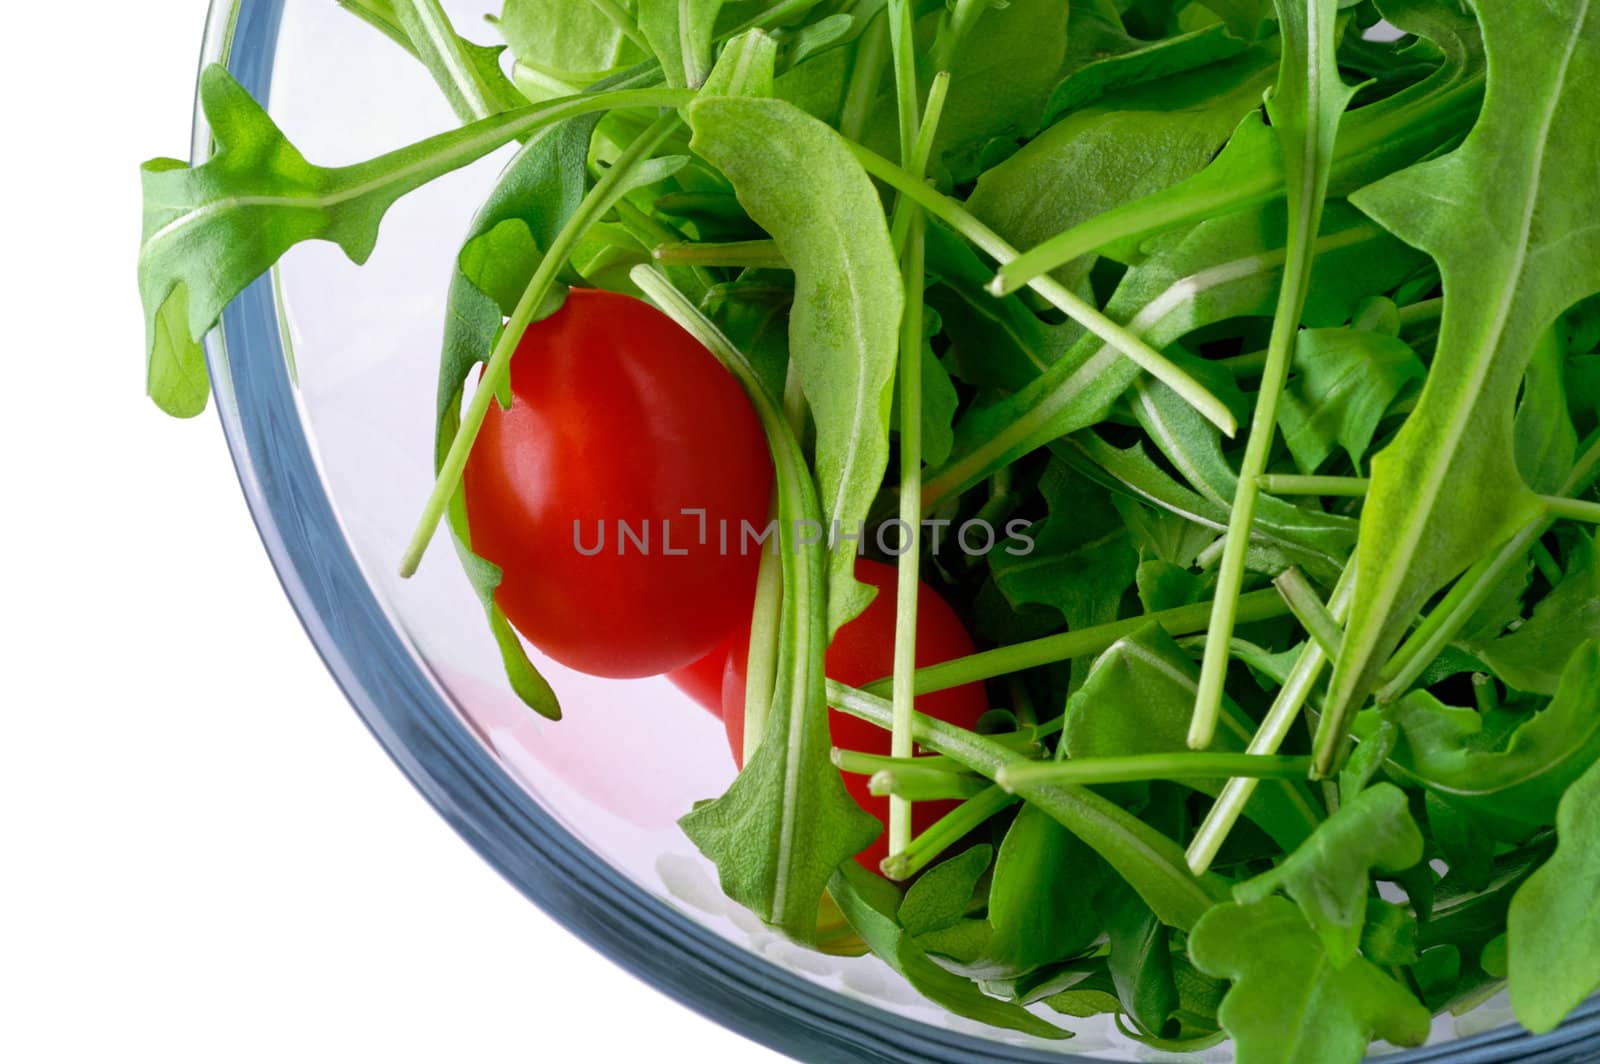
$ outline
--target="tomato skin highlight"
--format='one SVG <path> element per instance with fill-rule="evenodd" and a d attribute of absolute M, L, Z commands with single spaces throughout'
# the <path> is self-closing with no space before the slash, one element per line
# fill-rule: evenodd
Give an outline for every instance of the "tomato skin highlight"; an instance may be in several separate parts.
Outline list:
<path fill-rule="evenodd" d="M 857 559 L 855 577 L 879 591 L 864 613 L 840 628 L 826 654 L 826 675 L 847 685 L 860 686 L 891 674 L 896 618 L 896 568 L 870 559 Z M 929 584 L 919 584 L 916 665 L 924 667 L 976 653 L 976 647 L 954 610 Z M 724 726 L 735 761 L 742 769 L 748 636 L 736 636 L 723 673 L 722 700 Z M 971 730 L 990 708 L 984 684 L 976 683 L 919 696 L 914 703 L 917 711 Z M 828 725 L 834 747 L 887 756 L 892 752 L 889 731 L 830 708 Z M 868 775 L 842 774 L 846 789 L 863 809 L 887 825 L 889 798 L 871 795 Z M 913 804 L 913 831 L 922 832 L 960 803 L 945 801 Z M 889 852 L 886 832 L 856 859 L 874 873 Z"/>
<path fill-rule="evenodd" d="M 601 290 L 573 289 L 558 312 L 528 328 L 510 366 L 511 406 L 491 405 L 464 472 L 465 496 L 475 551 L 504 572 L 495 600 L 515 627 L 548 657 L 587 674 L 625 679 L 669 672 L 699 660 L 747 620 L 759 562 L 759 548 L 741 552 L 740 522 L 766 523 L 773 475 L 766 440 L 752 406 L 735 380 L 705 348 L 654 307 L 634 298 Z M 727 551 L 720 548 L 721 521 L 730 529 Z"/>

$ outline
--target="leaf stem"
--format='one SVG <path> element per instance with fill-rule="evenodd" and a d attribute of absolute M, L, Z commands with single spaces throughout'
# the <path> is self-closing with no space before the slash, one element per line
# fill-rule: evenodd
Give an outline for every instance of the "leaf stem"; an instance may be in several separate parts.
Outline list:
<path fill-rule="evenodd" d="M 873 18 L 863 33 L 857 47 L 849 81 L 840 113 L 839 132 L 847 141 L 856 142 L 862 137 L 882 80 L 882 69 L 890 51 L 888 15 L 881 14 Z"/>
<path fill-rule="evenodd" d="M 1047 783 L 1084 785 L 1161 780 L 1201 780 L 1228 777 L 1259 779 L 1306 779 L 1311 765 L 1310 757 L 1238 753 L 1184 752 L 1070 759 L 1058 762 L 1016 762 L 1003 767 L 996 776 L 996 784 L 1011 791 L 1025 785 Z"/>
<path fill-rule="evenodd" d="M 716 243 L 683 242 L 665 243 L 653 249 L 652 258 L 664 266 L 689 266 L 751 268 L 785 270 L 791 268 L 773 240 L 750 240 Z"/>
<path fill-rule="evenodd" d="M 1398 700 L 1466 624 L 1491 593 L 1504 574 L 1517 559 L 1525 557 L 1532 547 L 1554 524 L 1554 519 L 1546 515 L 1527 524 L 1493 554 L 1468 570 L 1422 622 L 1380 672 L 1380 686 L 1375 697 L 1380 705 Z M 1587 491 L 1600 471 L 1600 432 L 1591 438 L 1562 488 L 1562 496 L 1580 495 Z"/>
<path fill-rule="evenodd" d="M 1365 478 L 1330 476 L 1307 476 L 1287 474 L 1265 474 L 1257 478 L 1262 490 L 1270 494 L 1290 496 L 1365 497 L 1371 482 Z"/>
<path fill-rule="evenodd" d="M 1600 524 L 1600 503 L 1562 497 L 1546 496 L 1542 498 L 1553 517 L 1589 524 Z"/>
<path fill-rule="evenodd" d="M 903 850 L 886 858 L 881 862 L 880 869 L 884 876 L 895 881 L 904 881 L 921 872 L 948 849 L 992 818 L 1018 802 L 1019 798 L 997 785 L 991 784 L 978 794 L 970 798 L 911 840 Z"/>
<path fill-rule="evenodd" d="M 494 347 L 450 447 L 440 465 L 436 481 L 399 567 L 402 577 L 413 576 L 460 481 L 474 442 L 495 394 L 509 370 L 510 360 L 524 333 L 556 283 L 558 275 L 579 240 L 623 192 L 632 173 L 672 131 L 680 119 L 674 111 L 660 115 L 649 129 L 624 151 L 609 170 L 586 195 L 571 218 L 564 225 L 541 260 Z"/>
<path fill-rule="evenodd" d="M 1247 747 L 1247 754 L 1268 755 L 1277 753 L 1330 660 L 1321 645 L 1313 639 L 1304 646 L 1284 683 Z M 1241 777 L 1228 780 L 1187 849 L 1187 863 L 1194 874 L 1202 874 L 1208 869 L 1256 790 L 1258 780 Z M 1339 625 L 1348 617 L 1354 598 L 1356 566 L 1353 562 L 1343 573 L 1326 608 Z"/>
<path fill-rule="evenodd" d="M 875 796 L 901 800 L 909 806 L 911 802 L 962 800 L 975 796 L 991 785 L 988 781 L 971 774 L 922 769 L 910 766 L 879 771 L 869 779 L 869 793 Z"/>
<path fill-rule="evenodd" d="M 974 683 L 1044 665 L 1097 654 L 1154 622 L 1175 637 L 1192 634 L 1205 629 L 1212 603 L 1202 602 L 1039 638 L 921 668 L 914 675 L 914 691 L 919 695 Z M 1240 624 L 1288 616 L 1290 611 L 1275 589 L 1265 589 L 1243 595 L 1239 601 Z M 892 691 L 892 678 L 884 678 L 867 685 L 863 690 L 879 697 Z"/>
<path fill-rule="evenodd" d="M 1343 640 L 1343 630 L 1298 567 L 1291 567 L 1276 577 L 1274 583 L 1285 602 L 1307 633 L 1330 659 L 1337 659 Z"/>
<path fill-rule="evenodd" d="M 1238 425 L 1230 409 L 1191 375 L 1082 298 L 1046 275 L 1030 280 L 1029 285 L 1047 301 L 1125 357 L 1167 385 L 1229 437 L 1235 436 Z M 1017 250 L 953 199 L 942 194 L 895 164 L 859 144 L 847 141 L 846 146 L 868 172 L 912 200 L 997 262 L 1009 262 L 1017 256 Z"/>

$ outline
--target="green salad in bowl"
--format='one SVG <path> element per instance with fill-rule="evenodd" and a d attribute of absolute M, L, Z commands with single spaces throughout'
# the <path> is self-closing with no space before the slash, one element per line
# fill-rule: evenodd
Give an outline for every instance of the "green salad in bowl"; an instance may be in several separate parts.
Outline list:
<path fill-rule="evenodd" d="M 598 677 L 666 676 L 722 719 L 738 777 L 678 821 L 732 902 L 802 948 L 875 956 L 939 1009 L 996 1029 L 1057 1041 L 1095 1015 L 1160 1053 L 1227 1043 L 1241 1062 L 1356 1062 L 1375 1044 L 1422 1045 L 1440 1013 L 1468 1011 L 1502 992 L 1529 1031 L 1550 1032 L 1600 987 L 1600 832 L 1582 818 L 1600 803 L 1600 210 L 1600 6 L 1581 0 L 512 0 L 487 29 L 453 25 L 436 0 L 341 0 L 340 5 L 421 65 L 461 120 L 457 127 L 352 166 L 314 165 L 222 66 L 200 78 L 212 157 L 147 163 L 141 261 L 150 396 L 171 415 L 200 414 L 210 391 L 201 341 L 235 297 L 298 243 L 327 240 L 363 263 L 397 199 L 504 148 L 514 152 L 458 245 L 444 253 L 434 479 L 400 572 L 450 538 L 523 711 L 562 726 L 563 692 L 539 661 Z"/>

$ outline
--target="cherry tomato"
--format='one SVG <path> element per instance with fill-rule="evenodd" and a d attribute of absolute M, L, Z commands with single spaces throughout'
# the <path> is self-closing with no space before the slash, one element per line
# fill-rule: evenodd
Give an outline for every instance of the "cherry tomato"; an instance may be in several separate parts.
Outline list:
<path fill-rule="evenodd" d="M 721 717 L 722 680 L 724 670 L 732 643 L 731 637 L 717 645 L 713 650 L 695 662 L 667 674 L 666 678 L 680 690 L 715 716 Z"/>
<path fill-rule="evenodd" d="M 504 570 L 495 599 L 517 629 L 548 656 L 578 671 L 605 677 L 639 677 L 672 671 L 700 659 L 748 619 L 760 551 L 739 551 L 741 521 L 765 525 L 773 476 L 767 445 L 753 407 L 736 382 L 705 348 L 658 310 L 634 298 L 599 290 L 573 289 L 560 310 L 526 330 L 510 366 L 510 409 L 492 404 L 464 472 L 466 503 L 475 551 Z M 724 520 L 731 531 L 724 550 L 719 531 Z"/>
<path fill-rule="evenodd" d="M 856 578 L 878 589 L 878 594 L 863 613 L 838 630 L 825 658 L 828 677 L 857 687 L 892 673 L 896 617 L 896 569 L 888 565 L 862 558 L 856 564 Z M 976 647 L 951 606 L 925 582 L 919 587 L 916 665 L 924 667 L 975 653 Z M 722 698 L 724 724 L 735 761 L 742 767 L 746 672 L 749 639 L 736 637 L 723 675 Z M 916 710 L 968 729 L 973 728 L 989 707 L 984 685 L 975 683 L 917 697 Z M 829 728 L 834 747 L 880 755 L 891 754 L 890 732 L 833 709 L 829 712 Z M 871 795 L 866 775 L 844 774 L 845 787 L 862 808 L 887 825 L 889 798 Z M 913 805 L 913 830 L 923 831 L 956 806 L 956 802 L 920 802 Z M 876 872 L 887 851 L 887 837 L 882 834 L 872 846 L 857 857 L 861 864 Z"/>

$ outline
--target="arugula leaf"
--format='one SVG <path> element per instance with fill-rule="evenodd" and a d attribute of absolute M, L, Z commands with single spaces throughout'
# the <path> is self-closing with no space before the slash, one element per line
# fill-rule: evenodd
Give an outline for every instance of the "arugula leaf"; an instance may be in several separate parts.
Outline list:
<path fill-rule="evenodd" d="M 379 224 L 390 206 L 403 195 L 518 138 L 573 117 L 617 107 L 672 105 L 683 97 L 665 90 L 623 90 L 552 102 L 504 113 L 352 166 L 325 168 L 308 163 L 265 112 L 222 66 L 212 65 L 201 73 L 200 101 L 218 148 L 213 156 L 197 168 L 164 158 L 143 165 L 144 215 L 139 274 L 153 400 L 169 412 L 188 417 L 202 410 L 197 373 L 204 357 L 199 341 L 218 320 L 225 305 L 294 245 L 311 239 L 336 242 L 355 263 L 365 262 L 375 246 Z M 187 311 L 180 329 L 177 312 L 186 302 Z"/>
<path fill-rule="evenodd" d="M 1356 194 L 1353 202 L 1398 236 L 1432 255 L 1440 265 L 1446 296 L 1438 350 L 1418 404 L 1393 444 L 1376 457 L 1362 523 L 1356 598 L 1323 716 L 1322 735 L 1337 738 L 1426 597 L 1540 514 L 1540 504 L 1517 469 L 1512 435 L 1513 402 L 1533 348 L 1569 306 L 1600 288 L 1600 230 L 1590 224 L 1586 179 L 1600 122 L 1593 86 L 1600 75 L 1600 12 L 1586 0 L 1555 0 L 1536 9 L 1512 0 L 1477 0 L 1493 85 L 1481 120 L 1459 150 L 1413 167 Z M 1323 741 L 1318 750 L 1320 768 L 1331 770 L 1344 745 Z"/>
<path fill-rule="evenodd" d="M 1597 763 L 1572 784 L 1560 801 L 1556 822 L 1558 844 L 1548 861 L 1519 887 L 1508 910 L 1506 939 L 1511 1002 L 1519 1022 L 1537 1034 L 1555 1029 L 1568 1014 L 1600 987 L 1600 842 L 1591 822 L 1595 808 L 1600 807 L 1600 767 Z"/>
<path fill-rule="evenodd" d="M 1158 350 L 1196 330 L 1232 317 L 1271 313 L 1284 260 L 1284 218 L 1277 210 L 1240 213 L 1202 223 L 1164 252 L 1129 271 L 1106 306 L 1107 314 Z M 954 455 L 944 467 L 929 474 L 924 487 L 925 506 L 959 493 L 1028 451 L 1105 419 L 1111 407 L 1139 376 L 1139 368 L 1097 337 L 1088 334 L 1016 393 L 969 411 L 957 422 Z M 1354 301 L 1380 291 L 1390 276 L 1403 277 L 1411 260 L 1400 244 L 1348 209 L 1328 211 L 1313 277 L 1320 290 L 1307 319 L 1326 325 L 1345 320 Z"/>
<path fill-rule="evenodd" d="M 668 84 L 677 87 L 699 88 L 712 68 L 713 39 L 717 17 L 724 5 L 724 0 L 638 0 L 638 27 L 659 59 Z"/>
<path fill-rule="evenodd" d="M 1398 27 L 1424 36 L 1442 48 L 1446 59 L 1436 72 L 1417 85 L 1353 111 L 1340 124 L 1329 182 L 1330 195 L 1343 196 L 1447 145 L 1471 124 L 1483 92 L 1483 59 L 1473 19 L 1432 0 L 1387 0 L 1383 10 Z M 999 269 L 994 290 L 1007 294 L 1024 286 L 1029 280 L 1094 250 L 1127 263 L 1138 262 L 1152 238 L 1222 215 L 1282 201 L 1289 176 L 1276 134 L 1259 113 L 1246 116 L 1216 160 L 1202 172 L 1161 192 L 1110 210 L 1054 237 Z"/>
<path fill-rule="evenodd" d="M 1600 715 L 1593 711 L 1600 702 L 1600 642 L 1588 642 L 1569 661 L 1556 694 L 1548 706 L 1516 727 L 1503 747 L 1481 742 L 1485 721 L 1477 711 L 1446 706 L 1428 692 L 1414 692 L 1396 705 L 1395 714 L 1403 732 L 1403 740 L 1394 753 L 1392 765 L 1441 797 L 1481 816 L 1486 822 L 1536 826 L 1552 823 L 1562 793 L 1600 757 Z"/>
<path fill-rule="evenodd" d="M 1168 929 L 1136 894 L 1123 887 L 1110 892 L 1114 899 L 1106 905 L 1106 914 L 1109 955 L 1108 968 L 1123 1010 L 1145 1033 L 1158 1037 L 1176 1034 L 1168 1025 L 1181 1004 L 1176 982 Z"/>
<path fill-rule="evenodd" d="M 1214 877 L 1196 877 L 1187 867 L 1182 848 L 1154 827 L 1085 787 L 1050 783 L 1023 783 L 1016 788 L 1016 794 L 1049 814 L 1101 856 L 1168 925 L 1188 930 L 1208 908 L 1226 896 L 1224 886 Z M 1008 764 L 1028 760 L 993 740 L 920 713 L 912 714 L 914 740 L 931 751 L 946 755 L 991 780 Z M 887 730 L 892 724 L 892 708 L 886 700 L 829 680 L 828 705 Z"/>
<path fill-rule="evenodd" d="M 915 936 L 950 927 L 963 918 L 971 904 L 976 885 L 989 868 L 994 856 L 994 849 L 987 845 L 976 845 L 928 869 L 911 884 L 897 910 L 897 921 L 908 934 Z"/>
<path fill-rule="evenodd" d="M 919 993 L 957 1015 L 994 1026 L 1055 1040 L 1070 1038 L 1073 1034 L 1033 1015 L 1018 1004 L 989 996 L 970 980 L 948 971 L 931 960 L 895 918 L 900 896 L 893 886 L 849 861 L 835 875 L 828 889 L 852 926 L 875 955 L 904 977 Z"/>
<path fill-rule="evenodd" d="M 898 353 L 903 287 L 880 201 L 872 183 L 833 130 L 783 100 L 700 98 L 689 110 L 694 150 L 720 169 L 733 184 L 751 217 L 770 234 L 795 272 L 796 294 L 790 321 L 790 354 L 817 427 L 815 467 L 826 529 L 853 534 L 864 521 L 887 468 L 892 384 Z M 871 591 L 854 579 L 854 552 L 833 551 L 827 614 L 831 631 L 858 614 L 871 599 Z M 808 180 L 795 182 L 792 175 L 804 172 Z"/>
<path fill-rule="evenodd" d="M 1093 905 L 1094 892 L 1108 871 L 1092 849 L 1037 806 L 1025 806 L 1007 831 L 998 852 L 989 897 L 988 922 L 992 930 L 980 963 L 983 979 L 1014 977 L 1082 953 L 1101 934 L 1101 924 Z"/>
<path fill-rule="evenodd" d="M 761 741 L 726 794 L 684 816 L 678 824 L 703 854 L 717 866 L 723 891 L 769 924 L 804 942 L 815 935 L 819 903 L 840 865 L 856 866 L 851 858 L 869 845 L 883 828 L 850 797 L 832 764 L 823 669 L 830 631 L 826 622 L 828 565 L 822 542 L 806 543 L 799 531 L 803 522 L 820 522 L 821 511 L 810 470 L 778 401 L 765 391 L 753 366 L 711 322 L 662 275 L 646 266 L 633 270 L 633 281 L 664 311 L 711 350 L 737 376 L 751 398 L 768 438 L 776 469 L 782 586 L 775 689 Z M 870 936 L 851 918 L 864 939 Z"/>
<path fill-rule="evenodd" d="M 1062 119 L 1001 164 L 980 175 L 967 208 L 1016 247 L 1026 248 L 1115 206 L 1166 187 L 1202 169 L 1226 141 L 1243 115 L 1256 107 L 1272 76 L 1271 54 L 1252 53 L 1217 66 L 1147 86 Z M 1093 257 L 1085 257 L 1055 271 L 1056 279 L 1073 289 L 1086 279 Z"/>
<path fill-rule="evenodd" d="M 1459 645 L 1511 687 L 1526 692 L 1555 695 L 1570 660 L 1584 643 L 1600 639 L 1600 566 L 1597 562 L 1594 538 L 1579 531 L 1575 536 L 1564 579 L 1535 608 L 1531 618 L 1509 635 L 1489 640 L 1462 640 Z"/>
<path fill-rule="evenodd" d="M 1361 956 L 1340 967 L 1332 964 L 1321 941 L 1298 908 L 1285 899 L 1270 897 L 1256 904 L 1222 904 L 1205 915 L 1189 937 L 1190 957 L 1202 972 L 1234 981 L 1219 1010 L 1220 1021 L 1233 1038 L 1238 1064 L 1351 1064 L 1364 1058 L 1368 1042 L 1374 1035 L 1399 1045 L 1421 1045 L 1430 1031 L 1430 1012 L 1406 990 Z"/>
<path fill-rule="evenodd" d="M 1558 494 L 1577 460 L 1578 435 L 1570 414 L 1563 375 L 1566 355 L 1562 328 L 1549 329 L 1535 348 L 1527 370 L 1513 428 L 1514 446 L 1517 465 L 1529 487 L 1543 494 Z"/>
<path fill-rule="evenodd" d="M 636 0 L 606 0 L 600 4 L 590 0 L 505 0 L 497 25 L 517 61 L 512 74 L 518 88 L 531 99 L 540 100 L 576 93 L 647 58 L 650 50 L 635 21 Z"/>
<path fill-rule="evenodd" d="M 526 106 L 529 102 L 507 78 L 499 63 L 505 46 L 480 46 L 457 35 L 437 0 L 338 0 L 340 5 L 382 32 L 425 65 L 463 123 L 473 121 L 496 113 Z"/>
<path fill-rule="evenodd" d="M 1060 750 L 1066 758 L 1114 757 L 1135 754 L 1174 753 L 1187 750 L 1185 737 L 1197 679 L 1194 663 L 1159 626 L 1153 624 L 1113 645 L 1096 661 L 1087 681 L 1067 702 Z M 1245 813 L 1286 849 L 1294 849 L 1312 835 L 1321 819 L 1303 787 L 1286 780 L 1272 780 L 1257 789 Z M 1230 700 L 1220 729 L 1210 751 L 1235 753 L 1244 751 L 1255 729 L 1252 721 Z M 1215 797 L 1226 781 L 1186 780 L 1183 785 Z"/>
<path fill-rule="evenodd" d="M 1358 471 L 1382 419 L 1409 382 L 1423 378 L 1427 374 L 1422 362 L 1402 339 L 1379 332 L 1345 328 L 1305 330 L 1297 339 L 1292 364 L 1297 374 L 1284 393 L 1278 419 L 1286 442 L 1301 472 L 1312 474 L 1332 455 L 1335 445 L 1342 447 Z"/>
<path fill-rule="evenodd" d="M 1119 89 L 1156 81 L 1173 75 L 1182 74 L 1233 58 L 1249 46 L 1222 24 L 1184 34 L 1149 42 L 1126 38 L 1127 49 L 1078 66 L 1054 88 L 1044 110 L 1047 123 L 1064 113 L 1081 108 Z M 1068 43 L 1070 49 L 1079 35 L 1078 18 L 1075 12 Z"/>
<path fill-rule="evenodd" d="M 997 587 L 1014 606 L 1043 605 L 1059 611 L 1071 630 L 1116 620 L 1124 591 L 1135 578 L 1138 558 L 1107 494 L 1086 483 L 1062 460 L 1053 460 L 1040 477 L 1040 491 L 1050 512 L 1046 522 L 1030 531 L 1035 545 L 1027 556 L 1015 557 L 1000 553 L 990 559 L 991 573 Z"/>
<path fill-rule="evenodd" d="M 1275 869 L 1235 886 L 1234 898 L 1244 905 L 1259 903 L 1281 889 L 1300 906 L 1311 929 L 1317 933 L 1328 962 L 1341 969 L 1356 957 L 1365 923 L 1370 886 L 1368 874 L 1374 870 L 1399 873 L 1417 864 L 1424 856 L 1424 840 L 1410 813 L 1405 793 L 1392 784 L 1379 783 L 1363 791 L 1323 822 L 1303 845 L 1289 853 Z"/>

